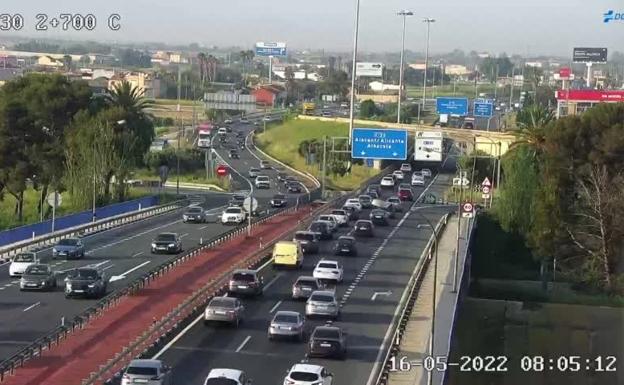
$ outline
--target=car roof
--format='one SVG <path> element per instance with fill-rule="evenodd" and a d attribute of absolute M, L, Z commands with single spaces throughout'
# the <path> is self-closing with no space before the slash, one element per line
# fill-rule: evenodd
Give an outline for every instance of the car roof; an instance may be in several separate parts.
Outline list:
<path fill-rule="evenodd" d="M 232 274 L 257 274 L 257 272 L 256 270 L 246 269 L 237 269 L 232 272 Z"/>
<path fill-rule="evenodd" d="M 177 236 L 177 233 L 169 232 L 165 232 L 157 234 L 158 236 L 163 235 L 172 235 Z"/>
<path fill-rule="evenodd" d="M 317 281 L 317 278 L 316 278 L 312 276 L 299 276 L 297 279 L 297 281 L 301 280 L 310 281 Z"/>
<path fill-rule="evenodd" d="M 296 364 L 291 367 L 290 373 L 291 372 L 296 371 L 313 373 L 320 374 L 324 368 L 324 367 L 318 365 L 306 364 Z"/>
<path fill-rule="evenodd" d="M 334 263 L 338 265 L 339 265 L 339 262 L 337 260 L 321 259 L 321 260 L 317 262 L 317 265 L 321 263 Z"/>
<path fill-rule="evenodd" d="M 239 370 L 235 369 L 219 368 L 215 368 L 210 371 L 207 377 L 207 379 L 212 378 L 219 378 L 224 377 L 230 379 L 238 380 L 242 374 L 243 372 Z"/>
<path fill-rule="evenodd" d="M 274 317 L 278 316 L 279 315 L 296 316 L 300 316 L 300 313 L 299 313 L 295 311 L 277 311 Z"/>
<path fill-rule="evenodd" d="M 299 234 L 304 235 L 310 235 L 319 234 L 316 232 L 311 231 L 307 230 L 300 230 L 302 231 L 297 231 L 296 230 L 295 235 Z"/>
<path fill-rule="evenodd" d="M 336 326 L 332 326 L 324 325 L 323 326 L 319 326 L 315 327 L 314 332 L 318 330 L 324 331 L 322 330 L 329 331 L 336 331 L 340 332 L 341 330 L 341 328 Z"/>
<path fill-rule="evenodd" d="M 351 236 L 341 236 L 337 239 L 339 240 L 343 239 L 344 240 L 350 240 L 355 241 L 355 238 Z"/>
<path fill-rule="evenodd" d="M 357 224 L 358 223 L 362 223 L 364 222 L 368 224 L 372 224 L 372 221 L 368 220 L 359 220 L 355 223 Z"/>
<path fill-rule="evenodd" d="M 135 360 L 130 361 L 129 366 L 135 366 L 154 368 L 160 368 L 162 365 L 162 361 L 153 359 L 135 359 Z"/>

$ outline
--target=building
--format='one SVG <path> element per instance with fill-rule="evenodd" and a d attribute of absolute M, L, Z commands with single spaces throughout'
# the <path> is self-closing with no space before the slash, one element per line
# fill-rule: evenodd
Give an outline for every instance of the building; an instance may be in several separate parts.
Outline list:
<path fill-rule="evenodd" d="M 369 83 L 369 86 L 372 91 L 377 92 L 381 92 L 394 91 L 398 92 L 400 88 L 399 85 L 387 84 L 385 84 L 379 81 L 374 81 Z"/>
<path fill-rule="evenodd" d="M 12 68 L 0 68 L 0 86 L 3 86 L 6 82 L 14 79 L 22 75 L 22 69 Z"/>
<path fill-rule="evenodd" d="M 255 96 L 257 104 L 260 104 L 266 106 L 276 106 L 282 103 L 286 98 L 286 92 L 284 88 L 280 86 L 274 85 L 265 85 L 251 91 L 251 95 Z"/>
<path fill-rule="evenodd" d="M 469 75 L 472 71 L 468 70 L 468 68 L 464 65 L 450 64 L 448 64 L 444 66 L 444 71 L 446 75 L 453 76 L 465 76 Z"/>
<path fill-rule="evenodd" d="M 538 68 L 543 68 L 543 64 L 544 63 L 535 61 L 536 62 L 531 62 L 527 61 L 526 63 L 525 61 L 525 66 L 529 67 Z"/>
<path fill-rule="evenodd" d="M 54 58 L 50 56 L 46 55 L 47 56 L 42 56 L 37 59 L 37 65 L 49 68 L 62 68 L 64 65 L 63 61 L 59 59 Z"/>
<path fill-rule="evenodd" d="M 619 103 L 624 102 L 624 90 L 560 90 L 555 93 L 555 96 L 557 100 L 557 109 L 556 114 L 557 118 L 572 115 L 576 115 L 581 114 L 599 103 Z"/>
<path fill-rule="evenodd" d="M 0 55 L 0 68 L 13 68 L 18 67 L 18 61 L 17 57 L 13 56 L 4 55 Z"/>
<path fill-rule="evenodd" d="M 409 64 L 409 67 L 415 70 L 424 71 L 425 69 L 425 63 L 412 63 L 414 64 Z"/>
<path fill-rule="evenodd" d="M 295 71 L 293 72 L 294 76 L 294 80 L 308 80 L 312 81 L 317 82 L 320 80 L 320 76 L 318 73 L 314 72 L 299 71 Z M 273 70 L 273 74 L 279 78 L 283 80 L 287 79 L 286 78 L 285 74 L 285 70 Z"/>
<path fill-rule="evenodd" d="M 161 89 L 160 79 L 153 78 L 153 76 L 149 74 L 141 72 L 130 72 L 126 73 L 119 73 L 112 76 L 108 81 L 108 89 L 111 90 L 117 85 L 125 81 L 129 83 L 134 88 L 136 87 L 142 95 L 147 98 L 157 98 L 161 96 L 160 87 Z"/>

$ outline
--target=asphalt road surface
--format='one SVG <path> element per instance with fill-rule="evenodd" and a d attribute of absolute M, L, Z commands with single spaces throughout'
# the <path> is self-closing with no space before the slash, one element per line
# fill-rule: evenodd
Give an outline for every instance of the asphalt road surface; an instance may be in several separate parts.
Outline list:
<path fill-rule="evenodd" d="M 19 279 L 9 277 L 8 264 L 0 265 L 0 360 L 5 359 L 16 353 L 36 339 L 45 335 L 61 323 L 61 319 L 71 320 L 96 302 L 92 299 L 65 299 L 63 291 L 63 279 L 66 272 L 76 267 L 96 266 L 105 271 L 108 277 L 116 276 L 116 282 L 109 282 L 108 293 L 122 288 L 147 271 L 175 256 L 171 255 L 152 255 L 150 248 L 151 241 L 159 232 L 174 232 L 180 235 L 185 251 L 197 245 L 201 239 L 207 240 L 228 231 L 231 227 L 222 225 L 220 222 L 203 224 L 183 223 L 181 218 L 182 210 L 173 212 L 82 238 L 86 248 L 86 255 L 84 259 L 67 261 L 59 259 L 50 261 L 53 269 L 60 272 L 58 279 L 59 288 L 54 292 L 20 292 L 19 287 Z M 199 191 L 194 193 L 204 199 L 202 206 L 217 217 L 231 198 L 230 194 L 214 193 L 205 194 Z M 243 151 L 240 159 L 229 163 L 246 175 L 249 164 L 258 165 L 258 159 L 248 151 Z M 277 191 L 274 183 L 271 189 L 262 190 L 255 194 L 261 208 L 268 209 L 268 201 Z M 41 255 L 51 256 L 52 248 L 40 251 Z M 247 178 L 237 176 L 240 180 L 250 190 Z M 248 133 L 252 127 L 238 127 Z M 220 149 L 219 153 L 227 159 L 226 151 Z M 267 175 L 274 175 L 275 171 L 269 171 Z M 292 194 L 290 200 L 297 200 Z"/>
<path fill-rule="evenodd" d="M 413 211 L 403 219 L 411 204 L 403 203 L 404 211 L 386 227 L 377 226 L 375 238 L 358 240 L 358 256 L 334 257 L 331 251 L 334 241 L 322 241 L 319 254 L 306 256 L 303 266 L 300 270 L 274 271 L 269 267 L 262 270 L 265 286 L 263 296 L 243 299 L 245 307 L 245 318 L 239 327 L 204 325 L 200 316 L 185 332 L 178 336 L 156 356 L 172 366 L 175 384 L 201 385 L 212 368 L 231 368 L 245 371 L 255 385 L 281 384 L 288 369 L 305 358 L 306 343 L 282 341 L 270 342 L 267 337 L 267 326 L 277 310 L 290 310 L 304 313 L 305 302 L 291 300 L 291 286 L 299 275 L 311 275 L 314 266 L 323 257 L 340 260 L 344 268 L 344 281 L 337 286 L 337 296 L 343 305 L 340 320 L 334 323 L 346 329 L 348 349 L 346 360 L 312 359 L 310 363 L 317 363 L 326 367 L 334 374 L 334 385 L 367 385 L 372 371 L 379 361 L 387 342 L 387 335 L 405 287 L 431 235 L 427 220 L 434 224 L 451 208 L 444 206 Z M 306 330 L 308 335 L 316 325 L 324 324 L 324 320 L 307 320 Z M 435 184 L 435 179 L 427 191 L 440 194 L 446 187 Z M 351 225 L 339 230 L 334 239 L 351 231 Z M 414 188 L 415 196 L 419 196 L 426 188 Z M 368 215 L 369 210 L 363 210 L 361 219 Z M 373 301 L 376 292 L 389 292 L 380 295 Z M 395 193 L 387 190 L 384 197 Z"/>

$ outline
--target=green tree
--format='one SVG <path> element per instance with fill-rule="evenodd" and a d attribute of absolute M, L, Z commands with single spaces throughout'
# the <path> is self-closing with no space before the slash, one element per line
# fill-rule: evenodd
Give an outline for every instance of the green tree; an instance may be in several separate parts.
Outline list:
<path fill-rule="evenodd" d="M 365 100 L 361 102 L 360 109 L 360 114 L 359 112 L 360 117 L 365 119 L 370 118 L 376 115 L 377 115 L 377 108 L 375 104 L 372 100 L 368 99 L 370 100 Z"/>

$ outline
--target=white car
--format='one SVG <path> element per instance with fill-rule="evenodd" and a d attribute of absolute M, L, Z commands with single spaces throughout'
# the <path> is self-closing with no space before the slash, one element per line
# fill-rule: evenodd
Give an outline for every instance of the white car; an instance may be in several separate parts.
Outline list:
<path fill-rule="evenodd" d="M 332 227 L 332 231 L 336 231 L 338 229 L 339 225 L 339 223 L 335 216 L 330 214 L 325 214 L 327 215 L 320 215 L 318 218 L 319 221 L 325 221 L 330 222 Z"/>
<path fill-rule="evenodd" d="M 210 371 L 205 381 L 204 380 L 204 385 L 221 385 L 225 384 L 232 385 L 248 385 L 252 384 L 252 380 L 248 378 L 244 372 L 240 370 L 235 369 L 217 368 Z"/>
<path fill-rule="evenodd" d="M 428 178 L 432 176 L 432 173 L 430 169 L 424 168 L 421 171 L 421 173 L 423 176 Z"/>
<path fill-rule="evenodd" d="M 229 207 L 223 211 L 221 219 L 222 224 L 228 224 L 233 223 L 238 225 L 244 222 L 248 213 L 240 207 Z"/>
<path fill-rule="evenodd" d="M 416 173 L 416 171 L 412 176 L 411 181 L 411 185 L 414 186 L 424 186 L 425 184 L 425 180 L 424 176 L 420 173 Z"/>
<path fill-rule="evenodd" d="M 17 256 L 13 257 L 11 263 L 9 267 L 9 277 L 19 277 L 23 275 L 26 269 L 30 266 L 38 263 L 39 261 L 35 253 L 29 252 L 26 252 L 15 255 Z"/>
<path fill-rule="evenodd" d="M 227 129 L 224 127 L 222 127 L 218 129 L 218 134 L 225 135 L 227 134 Z"/>
<path fill-rule="evenodd" d="M 412 171 L 412 169 L 411 164 L 407 163 L 402 163 L 400 169 L 403 173 L 408 173 Z"/>
<path fill-rule="evenodd" d="M 121 385 L 145 384 L 146 385 L 172 385 L 172 369 L 159 360 L 149 359 L 136 359 L 131 361 L 129 365 L 122 376 Z"/>
<path fill-rule="evenodd" d="M 258 175 L 255 180 L 255 187 L 259 189 L 263 188 L 270 189 L 270 180 L 268 176 L 264 175 Z"/>
<path fill-rule="evenodd" d="M 339 209 L 335 209 L 331 211 L 331 215 L 333 215 L 336 219 L 337 220 L 339 225 L 342 226 L 347 225 L 349 220 L 349 216 L 345 210 Z"/>
<path fill-rule="evenodd" d="M 333 260 L 329 260 L 321 259 L 317 264 L 313 272 L 313 277 L 319 279 L 333 280 L 338 282 L 342 282 L 343 278 L 343 268 L 341 264 L 337 261 Z"/>
<path fill-rule="evenodd" d="M 232 124 L 233 122 L 233 120 L 229 118 L 224 120 L 224 124 Z"/>
<path fill-rule="evenodd" d="M 324 367 L 318 365 L 306 364 L 294 364 L 288 372 L 284 380 L 283 385 L 332 385 L 333 381 L 333 374 L 328 372 Z"/>
<path fill-rule="evenodd" d="M 398 180 L 401 181 L 404 179 L 404 173 L 400 170 L 395 170 L 392 175 Z"/>
<path fill-rule="evenodd" d="M 344 206 L 351 207 L 355 208 L 357 211 L 361 211 L 362 210 L 362 206 L 358 199 L 356 198 L 350 198 L 352 199 L 348 199 L 345 203 Z"/>
<path fill-rule="evenodd" d="M 394 178 L 390 176 L 386 176 L 381 179 L 380 184 L 383 187 L 393 187 L 395 186 L 395 182 Z"/>

